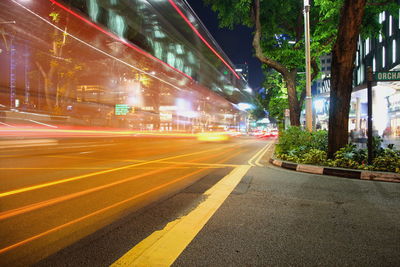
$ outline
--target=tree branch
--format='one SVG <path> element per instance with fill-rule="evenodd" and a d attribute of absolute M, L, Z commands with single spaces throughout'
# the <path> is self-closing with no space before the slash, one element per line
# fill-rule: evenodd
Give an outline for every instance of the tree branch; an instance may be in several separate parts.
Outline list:
<path fill-rule="evenodd" d="M 383 6 L 395 1 L 391 0 L 386 0 L 388 1 L 378 2 L 367 3 L 367 5 L 372 6 Z"/>
<path fill-rule="evenodd" d="M 319 67 L 315 58 L 314 57 L 311 61 L 312 73 L 311 77 L 311 81 L 312 81 L 318 76 L 319 72 Z"/>
<path fill-rule="evenodd" d="M 262 50 L 261 43 L 261 32 L 260 11 L 260 0 L 255 0 L 254 3 L 254 18 L 256 31 L 255 32 L 253 40 L 253 46 L 256 52 L 256 55 L 259 60 L 277 71 L 283 75 L 285 75 L 289 72 L 288 69 L 278 62 L 271 59 L 265 56 Z"/>

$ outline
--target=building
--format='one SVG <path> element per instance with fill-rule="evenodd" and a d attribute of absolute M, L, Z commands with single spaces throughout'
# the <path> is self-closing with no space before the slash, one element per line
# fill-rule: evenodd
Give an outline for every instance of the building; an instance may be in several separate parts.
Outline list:
<path fill-rule="evenodd" d="M 103 126 L 144 130 L 192 131 L 205 130 L 213 126 L 234 127 L 243 124 L 242 112 L 236 104 L 253 101 L 246 81 L 235 71 L 235 67 L 204 26 L 185 0 L 165 1 L 151 0 L 111 1 L 94 0 L 82 1 L 37 0 L 33 1 L 0 1 L 0 16 L 3 20 L 0 26 L 0 106 L 10 112 L 21 110 L 32 114 L 65 115 L 65 124 Z M 117 107 L 127 107 L 128 112 L 116 112 Z"/>
<path fill-rule="evenodd" d="M 249 80 L 249 71 L 248 64 L 246 63 L 242 64 L 236 64 L 235 67 L 235 71 L 239 74 L 241 74 L 246 82 L 250 81 Z"/>
<path fill-rule="evenodd" d="M 400 70 L 400 23 L 399 19 L 392 16 L 387 12 L 382 12 L 379 16 L 379 21 L 382 25 L 383 32 L 375 39 L 370 38 L 364 39 L 360 37 L 359 39 L 355 63 L 354 76 L 353 82 L 354 86 L 352 94 L 350 114 L 349 115 L 349 131 L 353 130 L 357 132 L 361 135 L 365 135 L 367 127 L 367 86 L 366 75 L 367 67 L 371 65 L 373 72 L 386 71 L 393 71 Z M 373 122 L 374 130 L 380 135 L 391 133 L 389 134 L 395 137 L 400 135 L 400 82 L 397 81 L 393 82 L 373 82 Z M 329 101 L 330 83 L 329 79 L 330 69 L 330 56 L 322 56 L 321 63 L 322 79 L 318 80 L 314 83 L 315 91 L 313 98 L 314 107 L 316 116 L 316 123 L 322 125 L 322 128 L 327 128 L 329 109 Z"/>

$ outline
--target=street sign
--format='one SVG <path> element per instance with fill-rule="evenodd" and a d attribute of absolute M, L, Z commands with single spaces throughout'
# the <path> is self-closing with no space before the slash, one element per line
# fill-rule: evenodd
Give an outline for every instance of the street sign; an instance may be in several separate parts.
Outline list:
<path fill-rule="evenodd" d="M 385 72 L 375 72 L 375 81 L 400 81 L 400 71 L 387 71 Z"/>
<path fill-rule="evenodd" d="M 116 104 L 115 107 L 115 115 L 125 115 L 130 112 L 129 111 L 130 107 L 128 105 L 124 104 Z"/>

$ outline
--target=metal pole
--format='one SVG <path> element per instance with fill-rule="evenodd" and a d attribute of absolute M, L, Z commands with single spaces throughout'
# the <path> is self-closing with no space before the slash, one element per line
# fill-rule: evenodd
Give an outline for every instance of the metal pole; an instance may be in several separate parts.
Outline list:
<path fill-rule="evenodd" d="M 368 65 L 367 70 L 367 87 L 368 107 L 368 141 L 367 145 L 368 149 L 368 164 L 370 165 L 372 164 L 374 155 L 373 154 L 373 135 L 372 114 L 372 90 L 373 74 L 372 67 Z"/>
<path fill-rule="evenodd" d="M 312 130 L 312 106 L 311 85 L 311 72 L 310 39 L 310 34 L 309 15 L 310 7 L 309 0 L 304 0 L 304 8 L 305 30 L 305 39 L 306 61 L 306 128 L 310 133 Z"/>

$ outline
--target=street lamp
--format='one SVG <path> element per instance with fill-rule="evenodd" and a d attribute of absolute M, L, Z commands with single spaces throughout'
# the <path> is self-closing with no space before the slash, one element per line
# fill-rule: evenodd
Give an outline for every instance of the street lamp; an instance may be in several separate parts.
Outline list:
<path fill-rule="evenodd" d="M 312 106 L 311 85 L 311 69 L 310 46 L 310 32 L 309 17 L 310 7 L 309 0 L 304 0 L 304 9 L 305 31 L 305 35 L 306 69 L 306 128 L 310 133 L 312 130 Z"/>

